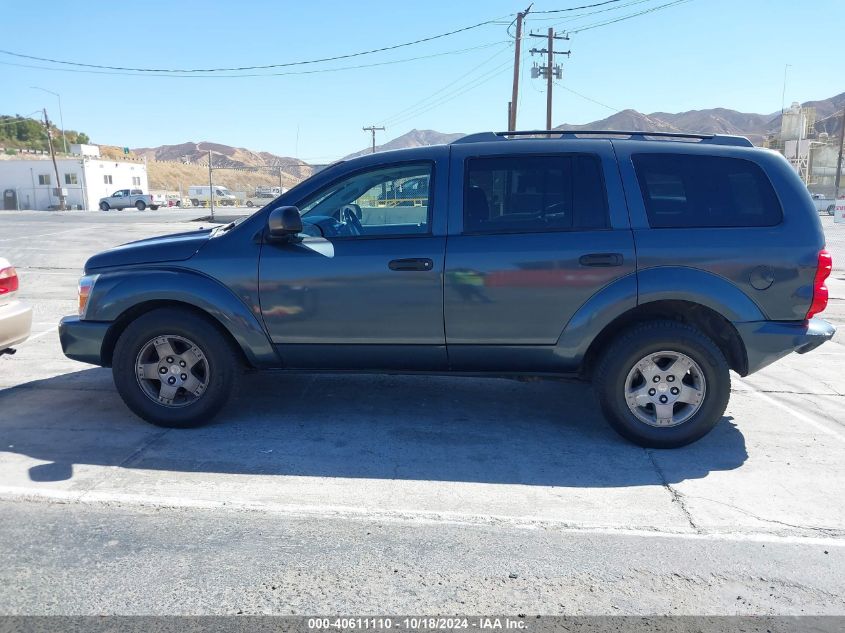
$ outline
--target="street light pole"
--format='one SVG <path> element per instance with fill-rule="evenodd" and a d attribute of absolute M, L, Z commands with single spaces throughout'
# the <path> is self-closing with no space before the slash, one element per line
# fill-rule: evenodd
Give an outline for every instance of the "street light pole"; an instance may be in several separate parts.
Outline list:
<path fill-rule="evenodd" d="M 37 89 L 53 95 L 57 97 L 58 101 L 59 110 L 60 116 L 60 121 L 63 143 L 64 154 L 68 154 L 68 149 L 66 139 L 65 130 L 63 120 L 63 116 L 61 98 L 60 94 L 40 87 L 32 86 L 31 89 Z"/>

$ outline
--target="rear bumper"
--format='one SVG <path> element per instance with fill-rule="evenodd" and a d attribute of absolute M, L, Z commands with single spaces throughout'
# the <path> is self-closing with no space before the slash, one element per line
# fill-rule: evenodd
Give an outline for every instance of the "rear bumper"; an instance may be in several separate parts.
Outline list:
<path fill-rule="evenodd" d="M 103 343 L 110 327 L 112 322 L 90 321 L 84 321 L 75 316 L 68 316 L 61 320 L 59 326 L 59 335 L 63 353 L 71 359 L 96 365 L 105 365 L 102 358 Z"/>
<path fill-rule="evenodd" d="M 0 352 L 26 340 L 29 336 L 31 331 L 32 315 L 32 311 L 29 306 L 20 301 L 13 301 L 0 307 Z"/>
<path fill-rule="evenodd" d="M 832 338 L 836 330 L 833 325 L 819 318 L 815 318 L 802 322 L 789 322 L 769 321 L 738 323 L 734 324 L 745 346 L 747 361 L 747 375 L 755 372 L 792 352 L 803 354 L 811 351 Z"/>

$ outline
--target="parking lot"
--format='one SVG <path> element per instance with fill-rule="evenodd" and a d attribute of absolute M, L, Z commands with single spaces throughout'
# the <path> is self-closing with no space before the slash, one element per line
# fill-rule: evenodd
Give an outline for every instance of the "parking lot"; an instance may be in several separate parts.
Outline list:
<path fill-rule="evenodd" d="M 621 440 L 604 422 L 588 385 L 573 382 L 407 376 L 327 375 L 251 376 L 230 408 L 208 427 L 186 431 L 154 428 L 129 413 L 113 388 L 110 371 L 71 361 L 61 354 L 56 327 L 59 318 L 76 310 L 76 282 L 86 258 L 99 250 L 135 239 L 209 225 L 195 219 L 206 210 L 160 210 L 156 212 L 0 212 L 0 254 L 19 268 L 22 297 L 34 307 L 33 333 L 16 355 L 0 357 L 0 613 L 223 613 L 418 612 L 804 614 L 842 613 L 845 606 L 845 279 L 845 227 L 822 217 L 834 263 L 828 319 L 841 327 L 834 340 L 808 355 L 794 355 L 746 379 L 735 376 L 725 418 L 709 436 L 687 448 L 663 451 L 638 448 Z"/>

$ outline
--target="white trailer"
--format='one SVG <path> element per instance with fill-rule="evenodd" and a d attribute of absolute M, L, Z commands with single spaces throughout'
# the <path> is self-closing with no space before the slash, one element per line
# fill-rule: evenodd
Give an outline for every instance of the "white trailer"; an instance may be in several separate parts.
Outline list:
<path fill-rule="evenodd" d="M 190 186 L 188 192 L 188 196 L 193 206 L 208 206 L 211 202 L 211 189 L 207 184 L 200 186 Z M 237 199 L 226 187 L 220 186 L 214 186 L 214 203 L 221 206 L 235 206 L 237 203 Z"/>

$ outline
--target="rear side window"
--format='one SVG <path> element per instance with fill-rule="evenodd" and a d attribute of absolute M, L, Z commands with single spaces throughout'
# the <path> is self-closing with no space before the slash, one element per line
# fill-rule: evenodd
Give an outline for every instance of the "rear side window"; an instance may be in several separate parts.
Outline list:
<path fill-rule="evenodd" d="M 761 227 L 778 225 L 782 220 L 782 209 L 770 182 L 760 167 L 751 161 L 725 157 L 678 154 L 649 153 L 632 155 L 650 226 L 656 228 Z"/>
<path fill-rule="evenodd" d="M 604 229 L 609 226 L 605 189 L 599 158 L 592 155 L 563 154 L 552 156 L 522 156 L 475 158 L 467 160 L 464 197 L 464 233 L 511 233 L 570 230 Z"/>

